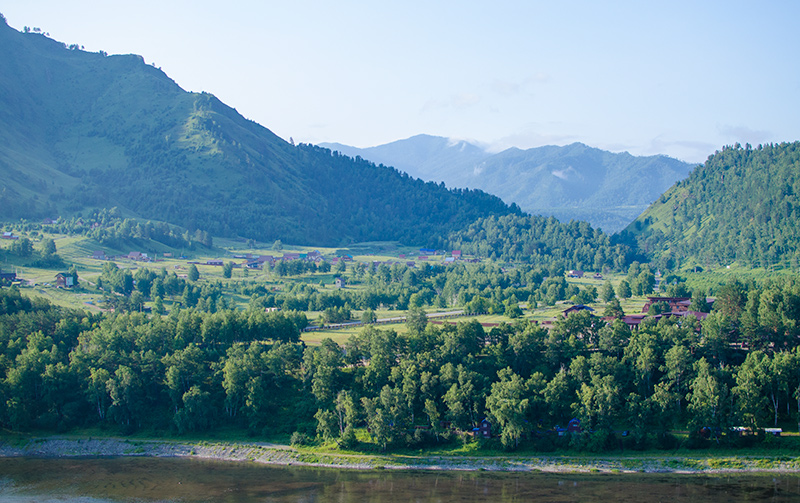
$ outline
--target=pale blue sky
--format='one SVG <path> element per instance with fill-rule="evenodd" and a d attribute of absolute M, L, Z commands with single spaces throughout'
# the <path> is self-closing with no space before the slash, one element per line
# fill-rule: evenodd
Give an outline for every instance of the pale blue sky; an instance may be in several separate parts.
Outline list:
<path fill-rule="evenodd" d="M 800 1 L 619 1 L 615 2 L 567 1 L 405 1 L 401 2 L 335 1 L 216 1 L 0 0 L 0 10 L 13 28 L 39 27 L 56 40 L 84 45 L 87 50 L 139 54 L 163 70 L 187 91 L 208 91 L 285 139 L 314 143 L 333 141 L 365 148 L 422 133 L 472 140 L 498 149 L 513 145 L 521 148 L 581 141 L 592 146 L 639 155 L 660 153 L 698 163 L 725 144 L 791 141 L 800 139 Z"/>

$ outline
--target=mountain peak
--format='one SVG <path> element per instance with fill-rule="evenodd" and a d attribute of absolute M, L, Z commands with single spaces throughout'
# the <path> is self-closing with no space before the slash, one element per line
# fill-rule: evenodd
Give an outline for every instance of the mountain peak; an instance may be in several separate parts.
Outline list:
<path fill-rule="evenodd" d="M 442 182 L 451 187 L 476 188 L 498 195 L 508 203 L 516 203 L 524 210 L 535 214 L 555 215 L 564 220 L 582 219 L 606 230 L 621 230 L 674 182 L 685 177 L 693 166 L 667 157 L 635 157 L 627 153 L 615 154 L 578 142 L 563 146 L 543 146 L 524 150 L 514 147 L 493 154 L 470 141 L 421 134 L 368 149 L 348 148 L 349 155 L 356 155 L 397 168 L 423 180 Z"/>
<path fill-rule="evenodd" d="M 116 206 L 128 216 L 180 225 L 190 231 L 201 230 L 215 235 L 333 246 L 353 241 L 401 241 L 438 246 L 453 228 L 464 227 L 481 217 L 520 213 L 494 196 L 479 192 L 454 191 L 436 184 L 427 184 L 359 158 L 354 160 L 311 145 L 290 145 L 262 126 L 245 118 L 210 93 L 187 93 L 161 71 L 135 55 L 108 56 L 103 53 L 86 53 L 39 35 L 21 33 L 3 24 L 0 28 L 0 138 L 0 218 L 12 219 L 85 213 Z M 340 197 L 344 187 L 348 197 Z"/>

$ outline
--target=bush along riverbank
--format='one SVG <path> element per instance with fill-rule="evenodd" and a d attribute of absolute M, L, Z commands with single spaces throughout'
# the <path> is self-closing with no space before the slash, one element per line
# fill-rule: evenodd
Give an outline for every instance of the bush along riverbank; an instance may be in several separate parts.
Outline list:
<path fill-rule="evenodd" d="M 41 437 L 15 437 L 0 438 L 0 457 L 106 457 L 129 456 L 174 457 L 284 465 L 312 466 L 351 469 L 404 469 L 569 472 L 606 473 L 682 473 L 688 474 L 777 472 L 784 473 L 800 473 L 800 457 L 783 455 L 768 456 L 764 454 L 736 456 L 690 455 L 648 455 L 640 454 L 599 457 L 587 456 L 522 456 L 506 455 L 484 456 L 430 455 L 375 455 L 320 452 L 282 445 L 261 443 L 215 442 L 184 442 L 161 440 L 139 440 L 94 437 L 78 438 L 57 436 Z"/>

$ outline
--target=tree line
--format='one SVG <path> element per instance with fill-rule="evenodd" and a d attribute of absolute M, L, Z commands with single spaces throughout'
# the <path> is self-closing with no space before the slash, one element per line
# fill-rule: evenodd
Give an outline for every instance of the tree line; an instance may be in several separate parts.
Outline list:
<path fill-rule="evenodd" d="M 630 448 L 675 447 L 681 442 L 669 433 L 675 428 L 691 431 L 684 445 L 697 448 L 711 442 L 741 442 L 724 431 L 733 426 L 761 428 L 798 420 L 800 369 L 797 327 L 800 320 L 800 282 L 792 279 L 760 285 L 731 282 L 719 290 L 711 315 L 702 323 L 693 317 L 650 317 L 632 332 L 608 302 L 608 322 L 582 311 L 557 320 L 549 330 L 531 322 L 516 322 L 487 329 L 475 321 L 435 325 L 416 319 L 405 333 L 368 327 L 342 345 L 329 340 L 314 348 L 298 342 L 299 330 L 291 315 L 257 310 L 205 313 L 192 309 L 175 310 L 168 316 L 148 317 L 140 313 L 97 315 L 51 306 L 47 301 L 26 299 L 13 289 L 0 289 L 0 370 L 2 374 L 0 422 L 8 428 L 65 430 L 81 426 L 103 426 L 127 432 L 143 429 L 184 433 L 231 426 L 258 436 L 295 433 L 297 442 L 315 437 L 353 447 L 389 450 L 399 447 L 431 445 L 456 439 L 487 417 L 500 444 L 511 449 L 525 444 L 545 451 L 561 447 L 599 451 L 619 448 L 618 430 L 630 431 L 624 441 Z M 582 434 L 559 437 L 548 432 L 574 418 L 581 420 Z"/>
<path fill-rule="evenodd" d="M 655 204 L 620 235 L 619 239 L 649 258 L 658 268 L 673 269 L 685 265 L 727 265 L 735 262 L 752 267 L 798 269 L 800 235 L 795 223 L 800 217 L 797 196 L 800 192 L 800 142 L 756 146 L 735 144 L 716 152 L 701 166 L 663 195 Z"/>

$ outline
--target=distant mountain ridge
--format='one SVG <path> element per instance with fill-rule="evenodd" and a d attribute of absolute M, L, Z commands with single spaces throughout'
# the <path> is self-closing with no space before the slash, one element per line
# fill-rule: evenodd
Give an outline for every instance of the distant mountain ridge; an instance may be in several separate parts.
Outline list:
<path fill-rule="evenodd" d="M 491 215 L 519 214 L 521 210 L 481 191 L 445 188 L 363 160 L 355 160 L 312 145 L 291 145 L 209 94 L 186 92 L 160 70 L 146 64 L 141 56 L 83 52 L 38 33 L 21 33 L 8 26 L 0 15 L 0 220 L 35 219 L 117 207 L 123 216 L 168 222 L 192 230 L 201 229 L 215 235 L 333 246 L 356 241 L 395 240 L 440 247 L 450 231 Z"/>
<path fill-rule="evenodd" d="M 565 146 L 546 146 L 523 150 L 514 147 L 495 154 L 468 142 L 426 135 L 417 136 L 379 146 L 361 149 L 334 143 L 319 144 L 352 157 L 357 156 L 393 167 L 419 178 L 435 182 L 443 181 L 447 186 L 476 188 L 498 196 L 508 203 L 515 203 L 528 213 L 555 216 L 563 221 L 585 220 L 609 233 L 623 229 L 675 182 L 686 177 L 694 166 L 663 155 L 642 157 L 633 156 L 628 153 L 612 153 L 577 143 Z"/>

